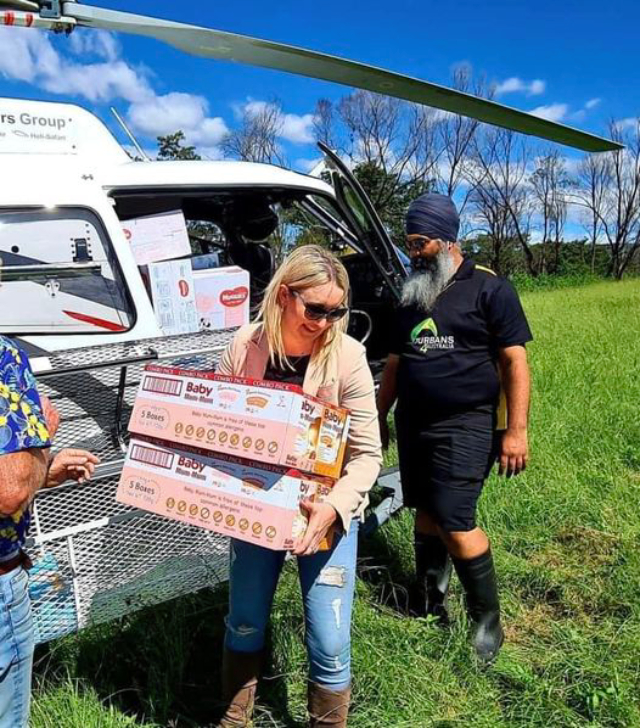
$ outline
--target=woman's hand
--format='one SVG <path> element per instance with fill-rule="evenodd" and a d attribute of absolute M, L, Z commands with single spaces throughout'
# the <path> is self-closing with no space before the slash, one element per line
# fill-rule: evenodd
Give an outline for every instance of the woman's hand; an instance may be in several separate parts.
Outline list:
<path fill-rule="evenodd" d="M 66 448 L 54 455 L 47 475 L 46 487 L 50 487 L 59 485 L 67 480 L 72 479 L 80 483 L 90 479 L 94 472 L 96 465 L 101 461 L 97 456 L 86 450 Z"/>
<path fill-rule="evenodd" d="M 336 509 L 328 503 L 319 503 L 308 500 L 303 500 L 300 504 L 301 508 L 306 512 L 308 519 L 308 524 L 305 533 L 297 542 L 292 551 L 296 556 L 306 556 L 314 554 L 317 552 L 321 543 L 337 520 L 338 516 Z"/>

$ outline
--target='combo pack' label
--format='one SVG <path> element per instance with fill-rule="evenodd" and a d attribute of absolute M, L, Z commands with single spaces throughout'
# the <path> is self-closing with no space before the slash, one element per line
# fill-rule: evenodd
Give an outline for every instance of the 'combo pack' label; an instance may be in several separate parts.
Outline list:
<path fill-rule="evenodd" d="M 130 432 L 182 445 L 194 446 L 213 453 L 219 453 L 300 470 L 312 474 L 336 479 L 340 477 L 346 444 L 349 421 L 348 412 L 303 394 L 300 388 L 278 383 L 207 374 L 153 365 L 145 368 L 129 425 Z"/>

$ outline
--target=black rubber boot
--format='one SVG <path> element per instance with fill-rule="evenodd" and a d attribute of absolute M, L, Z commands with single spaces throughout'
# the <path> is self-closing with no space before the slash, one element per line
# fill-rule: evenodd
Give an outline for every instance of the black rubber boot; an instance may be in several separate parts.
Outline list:
<path fill-rule="evenodd" d="M 416 586 L 412 595 L 410 607 L 412 613 L 418 616 L 425 617 L 430 616 L 437 617 L 440 626 L 447 626 L 449 622 L 447 607 L 447 596 L 452 566 L 447 549 L 442 540 L 437 536 L 415 532 Z"/>
<path fill-rule="evenodd" d="M 500 621 L 500 610 L 496 574 L 490 548 L 484 554 L 469 560 L 453 559 L 455 568 L 466 595 L 467 612 L 474 624 L 473 644 L 480 661 L 485 664 L 490 664 L 496 657 L 504 640 L 504 634 Z"/>

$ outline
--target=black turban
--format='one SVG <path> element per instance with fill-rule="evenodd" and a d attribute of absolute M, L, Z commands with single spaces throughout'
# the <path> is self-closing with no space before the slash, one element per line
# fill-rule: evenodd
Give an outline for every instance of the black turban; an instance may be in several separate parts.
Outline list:
<path fill-rule="evenodd" d="M 410 204 L 406 217 L 406 235 L 416 234 L 423 235 L 431 239 L 439 239 L 449 242 L 457 241 L 460 223 L 458 213 L 451 197 L 435 193 L 424 193 Z"/>

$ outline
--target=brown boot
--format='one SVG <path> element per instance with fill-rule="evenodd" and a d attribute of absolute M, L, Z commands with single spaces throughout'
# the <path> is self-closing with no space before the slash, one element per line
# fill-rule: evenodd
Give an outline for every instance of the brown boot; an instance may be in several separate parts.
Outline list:
<path fill-rule="evenodd" d="M 218 728 L 251 728 L 256 689 L 261 666 L 263 653 L 259 652 L 245 653 L 225 649 L 223 655 L 222 680 L 222 693 L 225 706 L 225 713 L 218 724 Z"/>
<path fill-rule="evenodd" d="M 347 716 L 350 702 L 351 692 L 350 687 L 337 691 L 333 691 L 313 682 L 309 682 L 308 691 L 308 707 L 310 720 L 309 728 L 347 728 Z"/>

